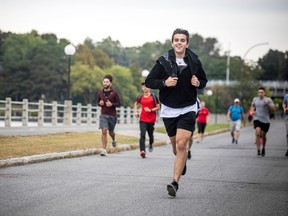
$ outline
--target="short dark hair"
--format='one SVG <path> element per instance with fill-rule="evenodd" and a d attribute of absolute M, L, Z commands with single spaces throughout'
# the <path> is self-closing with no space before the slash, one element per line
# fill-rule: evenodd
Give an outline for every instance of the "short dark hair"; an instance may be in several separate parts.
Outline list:
<path fill-rule="evenodd" d="M 109 80 L 112 84 L 113 78 L 111 75 L 106 75 L 103 77 L 103 81 L 105 79 L 109 79 Z"/>
<path fill-rule="evenodd" d="M 265 88 L 261 86 L 261 87 L 258 88 L 258 90 L 263 90 L 265 93 Z"/>
<path fill-rule="evenodd" d="M 178 28 L 174 30 L 172 35 L 171 42 L 173 42 L 174 35 L 177 34 L 182 34 L 186 35 L 186 39 L 188 44 L 189 42 L 189 32 L 187 30 L 179 28 Z"/>

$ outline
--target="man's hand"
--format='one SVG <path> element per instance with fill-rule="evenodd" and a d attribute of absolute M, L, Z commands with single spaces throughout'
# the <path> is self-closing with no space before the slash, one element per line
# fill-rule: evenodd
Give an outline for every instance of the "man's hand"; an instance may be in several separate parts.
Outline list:
<path fill-rule="evenodd" d="M 198 79 L 195 75 L 193 75 L 191 80 L 191 84 L 196 87 L 199 87 L 200 83 Z"/>
<path fill-rule="evenodd" d="M 104 106 L 104 101 L 102 100 L 100 100 L 99 104 L 100 106 Z"/>
<path fill-rule="evenodd" d="M 145 106 L 144 111 L 148 112 L 152 112 L 152 110 L 150 108 L 146 107 Z"/>
<path fill-rule="evenodd" d="M 107 99 L 106 104 L 107 107 L 111 107 L 112 105 L 112 103 L 108 100 Z"/>
<path fill-rule="evenodd" d="M 175 77 L 170 76 L 170 78 L 169 76 L 167 80 L 165 80 L 165 85 L 168 87 L 172 87 L 177 85 L 177 81 L 178 79 L 179 78 Z"/>

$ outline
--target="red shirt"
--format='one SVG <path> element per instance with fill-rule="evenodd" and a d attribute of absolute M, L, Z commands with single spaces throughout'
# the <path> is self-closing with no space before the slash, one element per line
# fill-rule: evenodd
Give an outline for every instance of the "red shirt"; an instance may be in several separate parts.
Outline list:
<path fill-rule="evenodd" d="M 150 109 L 155 108 L 154 103 L 152 95 L 148 96 L 150 97 L 145 98 L 144 94 L 141 98 L 142 99 L 137 98 L 137 103 L 140 103 L 142 107 L 141 109 L 140 120 L 141 121 L 149 123 L 156 122 L 156 112 L 147 112 L 143 109 L 146 107 L 148 107 Z"/>
<path fill-rule="evenodd" d="M 198 116 L 197 122 L 202 123 L 207 123 L 207 117 L 209 114 L 209 112 L 207 108 L 205 107 L 204 107 L 199 111 Z"/>

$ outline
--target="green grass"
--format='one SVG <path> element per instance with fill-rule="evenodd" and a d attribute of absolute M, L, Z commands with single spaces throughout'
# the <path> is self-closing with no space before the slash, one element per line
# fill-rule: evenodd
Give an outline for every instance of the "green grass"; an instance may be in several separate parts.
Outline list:
<path fill-rule="evenodd" d="M 102 148 L 101 137 L 101 133 L 97 132 L 85 132 L 83 133 L 64 133 L 43 135 L 27 136 L 0 136 L 0 160 L 18 157 L 30 156 L 33 155 L 50 153 L 70 151 L 77 150 L 82 150 L 94 148 Z M 117 145 L 126 144 L 130 144 L 132 148 L 137 147 L 139 138 L 132 137 L 128 136 L 117 135 Z M 108 148 L 112 147 L 111 146 L 111 140 L 109 136 L 108 141 Z M 117 148 L 111 148 L 112 151 L 117 151 Z"/>
<path fill-rule="evenodd" d="M 30 156 L 33 155 L 50 153 L 70 151 L 77 150 L 82 150 L 94 148 L 102 148 L 101 139 L 101 132 L 84 132 L 82 133 L 64 133 L 43 135 L 27 136 L 0 136 L 0 160 L 18 157 Z M 125 144 L 129 144 L 134 149 L 138 147 L 139 143 L 139 138 L 135 137 L 125 136 L 117 134 L 117 145 Z M 211 124 L 206 126 L 206 132 L 210 132 L 215 130 L 228 129 L 230 124 Z M 155 132 L 166 133 L 165 128 L 163 127 L 156 127 Z M 117 151 L 117 148 L 111 148 L 111 140 L 109 136 L 108 141 L 108 148 L 112 151 Z M 198 133 L 196 129 L 195 134 Z"/>

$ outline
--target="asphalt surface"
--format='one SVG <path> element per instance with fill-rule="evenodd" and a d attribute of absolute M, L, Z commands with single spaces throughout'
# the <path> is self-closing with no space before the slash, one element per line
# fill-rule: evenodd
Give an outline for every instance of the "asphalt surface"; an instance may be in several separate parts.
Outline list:
<path fill-rule="evenodd" d="M 287 215 L 288 209 L 288 159 L 284 156 L 287 149 L 284 122 L 271 122 L 265 157 L 257 157 L 254 142 L 254 131 L 252 127 L 242 128 L 239 145 L 232 144 L 229 132 L 205 137 L 203 143 L 194 143 L 192 149 L 192 159 L 187 161 L 187 171 L 180 181 L 176 198 L 168 196 L 165 186 L 172 181 L 174 158 L 170 144 L 156 147 L 152 153 L 147 152 L 147 159 L 142 159 L 139 155 L 139 150 L 125 151 L 103 157 L 96 155 L 58 160 L 21 166 L 14 166 L 0 169 L 0 215 L 22 215 L 78 215 L 147 215 L 151 216 L 158 215 L 229 215 L 258 216 Z M 133 128 L 118 128 L 117 133 L 137 134 L 137 127 Z M 163 135 L 157 135 L 157 139 L 168 139 Z"/>

